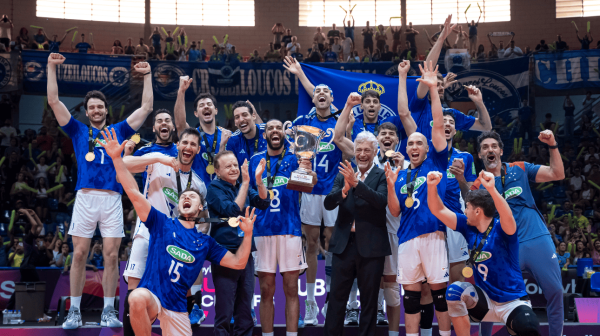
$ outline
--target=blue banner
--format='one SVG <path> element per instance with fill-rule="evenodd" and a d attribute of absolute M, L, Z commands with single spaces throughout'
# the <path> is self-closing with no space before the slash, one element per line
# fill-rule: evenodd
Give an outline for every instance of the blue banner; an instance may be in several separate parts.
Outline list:
<path fill-rule="evenodd" d="M 111 84 L 124 90 L 129 90 L 129 75 L 121 76 L 129 72 L 131 65 L 131 56 L 72 53 L 61 53 L 66 59 L 64 63 L 57 68 L 57 80 L 60 93 L 72 95 L 85 95 L 88 91 L 100 89 L 106 85 Z M 47 78 L 46 71 L 49 52 L 41 51 L 24 51 L 21 53 L 23 64 L 23 83 L 24 91 L 29 94 L 47 94 Z"/>
<path fill-rule="evenodd" d="M 543 87 L 547 89 L 557 90 L 583 88 L 596 87 L 600 87 L 600 77 L 599 68 L 600 50 L 597 49 L 593 50 L 580 50 L 546 53 L 539 53 L 535 55 L 535 84 Z"/>

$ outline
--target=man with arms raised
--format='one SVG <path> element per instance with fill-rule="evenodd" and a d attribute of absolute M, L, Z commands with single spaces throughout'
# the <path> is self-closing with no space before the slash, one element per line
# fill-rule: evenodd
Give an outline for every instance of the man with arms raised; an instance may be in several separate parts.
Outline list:
<path fill-rule="evenodd" d="M 209 93 L 202 93 L 196 97 L 194 104 L 195 109 L 194 114 L 198 119 L 200 126 L 196 129 L 200 132 L 201 140 L 201 147 L 199 155 L 196 157 L 192 168 L 202 179 L 207 187 L 215 177 L 215 162 L 214 158 L 216 154 L 225 149 L 226 144 L 231 135 L 230 131 L 216 126 L 216 116 L 218 112 L 216 98 Z M 180 79 L 180 85 L 174 109 L 175 119 L 175 123 L 178 133 L 190 127 L 186 121 L 185 100 L 185 93 L 191 84 L 193 79 L 183 75 Z"/>
<path fill-rule="evenodd" d="M 240 247 L 235 254 L 229 252 L 209 236 L 201 232 L 196 226 L 196 219 L 202 214 L 204 200 L 199 191 L 188 187 L 179 194 L 178 205 L 179 218 L 172 218 L 154 208 L 144 195 L 139 192 L 138 186 L 121 157 L 125 142 L 119 144 L 116 133 L 112 130 L 102 132 L 106 143 L 102 145 L 114 162 L 117 176 L 134 207 L 140 219 L 148 229 L 152 237 L 149 247 L 148 261 L 140 285 L 129 296 L 131 322 L 136 335 L 141 336 L 150 336 L 153 321 L 158 318 L 161 322 L 161 328 L 164 335 L 193 335 L 185 305 L 185 295 L 201 271 L 205 259 L 222 266 L 234 269 L 242 269 L 246 266 L 252 242 L 252 233 L 254 218 L 254 209 L 250 215 L 247 207 L 245 218 L 239 217 L 234 221 L 246 234 Z M 183 154 L 186 160 L 191 159 L 191 153 Z"/>
<path fill-rule="evenodd" d="M 136 64 L 135 69 L 144 75 L 144 87 L 141 107 L 132 113 L 126 120 L 107 127 L 106 122 L 108 108 L 106 99 L 100 91 L 89 91 L 83 101 L 90 124 L 86 125 L 72 117 L 65 105 L 58 99 L 57 66 L 65 62 L 65 57 L 59 54 L 51 53 L 48 59 L 48 103 L 52 109 L 60 126 L 72 140 L 78 167 L 76 191 L 78 191 L 68 234 L 73 237 L 74 255 L 70 275 L 71 297 L 71 307 L 67 318 L 63 324 L 63 329 L 74 329 L 82 325 L 80 309 L 81 297 L 85 280 L 85 264 L 89 251 L 91 239 L 98 225 L 103 239 L 104 270 L 102 282 L 104 295 L 104 308 L 101 318 L 101 326 L 114 327 L 121 327 L 122 323 L 118 321 L 117 313 L 114 307 L 114 299 L 118 278 L 118 251 L 121 240 L 124 236 L 123 221 L 123 212 L 121 200 L 122 187 L 114 178 L 114 167 L 112 161 L 99 144 L 100 131 L 105 128 L 114 129 L 120 142 L 129 137 L 141 126 L 152 109 L 153 101 L 153 93 L 150 64 L 143 62 Z"/>
<path fill-rule="evenodd" d="M 303 250 L 299 198 L 299 192 L 285 188 L 292 172 L 301 167 L 312 175 L 313 185 L 317 183 L 317 175 L 312 169 L 310 160 L 303 160 L 299 163 L 295 155 L 285 148 L 285 135 L 282 122 L 272 118 L 266 124 L 266 128 L 263 136 L 267 143 L 267 150 L 255 154 L 250 161 L 249 171 L 258 171 L 260 166 L 266 167 L 261 176 L 251 176 L 250 185 L 258 189 L 260 193 L 267 192 L 272 195 L 269 208 L 257 211 L 257 219 L 254 233 L 256 246 L 255 271 L 258 275 L 261 290 L 260 313 L 263 336 L 273 336 L 274 305 L 273 299 L 275 292 L 277 266 L 283 278 L 283 287 L 286 300 L 285 306 L 286 322 L 286 336 L 297 336 L 299 313 L 298 284 L 299 273 L 307 267 Z M 256 182 L 256 177 L 262 178 L 261 184 Z"/>
<path fill-rule="evenodd" d="M 434 70 L 431 62 L 424 64 L 425 68 L 420 67 L 423 76 L 417 80 L 429 86 L 432 103 L 433 127 L 431 147 L 424 135 L 418 132 L 412 134 L 407 141 L 407 151 L 411 166 L 406 170 L 397 170 L 393 172 L 390 165 L 386 163 L 386 172 L 388 187 L 388 206 L 391 214 L 396 217 L 402 214 L 398 235 L 398 266 L 397 281 L 404 286 L 404 301 L 406 329 L 407 336 L 417 336 L 419 331 L 420 305 L 422 281 L 426 279 L 429 284 L 438 319 L 441 336 L 450 336 L 450 321 L 445 296 L 448 277 L 448 263 L 445 238 L 440 222 L 432 215 L 427 206 L 426 174 L 431 171 L 446 172 L 448 156 L 447 143 L 444 136 L 442 108 L 436 87 L 437 68 Z M 440 185 L 440 194 L 444 196 L 446 187 L 446 176 Z"/>
<path fill-rule="evenodd" d="M 540 133 L 539 140 L 549 146 L 550 159 L 549 166 L 535 165 L 525 162 L 502 163 L 501 158 L 503 151 L 503 143 L 499 135 L 495 132 L 485 132 L 478 137 L 478 155 L 483 162 L 486 170 L 495 176 L 495 186 L 507 201 L 509 205 L 514 212 L 519 240 L 519 261 L 521 270 L 526 270 L 532 274 L 541 288 L 548 303 L 549 336 L 562 336 L 564 316 L 563 305 L 563 291 L 560 268 L 555 258 L 555 248 L 549 232 L 545 225 L 543 217 L 537 207 L 531 192 L 529 182 L 539 183 L 563 180 L 565 178 L 563 162 L 558 149 L 558 145 L 551 130 L 545 130 Z M 471 188 L 479 188 L 479 182 L 475 181 Z"/>
<path fill-rule="evenodd" d="M 460 232 L 472 248 L 469 259 L 469 267 L 464 270 L 469 277 L 474 274 L 475 284 L 457 281 L 450 285 L 446 294 L 449 311 L 457 336 L 469 336 L 471 327 L 469 317 L 475 321 L 501 322 L 506 324 L 509 333 L 521 336 L 531 336 L 540 335 L 537 317 L 531 306 L 519 266 L 519 245 L 516 223 L 509 205 L 496 188 L 493 173 L 481 171 L 478 179 L 485 188 L 471 191 L 466 194 L 465 215 L 454 212 L 445 206 L 438 194 L 437 187 L 443 176 L 441 172 L 430 172 L 427 177 L 428 191 L 428 204 L 432 214 L 442 221 L 448 228 Z M 500 219 L 493 217 L 497 210 Z"/>
<path fill-rule="evenodd" d="M 238 165 L 242 165 L 245 160 L 249 160 L 255 153 L 264 151 L 267 147 L 267 141 L 264 136 L 265 124 L 263 124 L 256 112 L 253 105 L 248 101 L 237 101 L 232 107 L 235 125 L 238 129 L 229 139 L 226 145 L 226 149 L 233 152 L 236 156 L 238 160 Z"/>
<path fill-rule="evenodd" d="M 140 156 L 126 156 L 123 161 L 127 169 L 132 173 L 146 172 L 147 176 L 143 194 L 154 208 L 171 218 L 178 218 L 178 200 L 183 190 L 191 188 L 199 191 L 202 197 L 206 199 L 206 188 L 203 182 L 191 169 L 194 158 L 199 150 L 199 133 L 194 128 L 188 128 L 182 132 L 177 146 L 178 156 L 174 158 L 159 152 L 155 152 Z M 138 216 L 131 253 L 123 275 L 128 282 L 128 296 L 137 287 L 145 271 L 150 235 L 148 229 Z M 124 320 L 125 336 L 133 335 L 133 331 L 128 314 L 129 310 L 129 305 L 127 300 L 125 306 Z M 202 228 L 203 233 L 208 233 L 209 226 L 205 224 Z M 203 210 L 200 217 L 208 217 L 208 211 Z M 206 204 L 202 204 L 203 209 L 206 209 Z"/>
<path fill-rule="evenodd" d="M 155 140 L 140 148 L 133 153 L 136 143 L 130 140 L 128 141 L 124 151 L 125 155 L 142 156 L 147 154 L 156 152 L 164 154 L 171 157 L 177 157 L 178 153 L 177 145 L 173 141 L 173 136 L 175 128 L 173 121 L 172 113 L 166 109 L 159 109 L 154 112 L 154 121 L 152 130 L 155 135 Z M 145 180 L 145 174 L 143 179 Z"/>
<path fill-rule="evenodd" d="M 338 209 L 326 210 L 323 203 L 326 196 L 330 191 L 343 155 L 350 157 L 354 155 L 354 150 L 352 142 L 343 136 L 335 135 L 332 145 L 325 146 L 330 137 L 322 139 L 320 152 L 315 157 L 314 165 L 318 180 L 311 193 L 302 193 L 300 214 L 307 241 L 307 299 L 304 320 L 306 325 L 317 325 L 318 307 L 314 297 L 317 268 L 317 257 L 320 241 L 320 231 L 321 221 L 324 222 L 325 249 L 327 252 L 329 242 L 337 216 Z M 286 57 L 284 67 L 299 78 L 307 92 L 312 96 L 312 100 L 315 106 L 308 114 L 299 117 L 293 122 L 294 126 L 306 125 L 315 127 L 325 131 L 329 128 L 335 129 L 337 118 L 332 112 L 333 93 L 326 84 L 312 85 L 303 72 L 299 63 L 290 57 Z M 325 258 L 330 260 L 331 255 L 328 251 Z M 325 308 L 322 315 L 326 314 Z"/>

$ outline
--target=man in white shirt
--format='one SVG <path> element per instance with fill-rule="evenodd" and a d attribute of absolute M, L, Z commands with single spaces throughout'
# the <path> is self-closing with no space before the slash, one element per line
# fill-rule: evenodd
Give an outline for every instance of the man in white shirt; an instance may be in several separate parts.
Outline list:
<path fill-rule="evenodd" d="M 504 54 L 504 58 L 510 59 L 523 56 L 523 54 L 522 50 L 518 47 L 515 46 L 515 44 L 514 40 L 511 40 L 510 43 L 510 47 L 505 50 Z"/>
<path fill-rule="evenodd" d="M 296 36 L 292 36 L 290 44 L 289 42 L 286 47 L 288 52 L 287 56 L 291 56 L 296 53 L 300 52 L 300 47 L 301 49 L 300 43 L 297 42 L 297 38 Z"/>
<path fill-rule="evenodd" d="M 585 181 L 585 177 L 581 174 L 581 169 L 578 167 L 574 169 L 574 176 L 572 176 L 569 180 L 569 189 L 566 193 L 570 199 L 572 193 L 577 191 L 581 191 L 582 187 L 582 183 Z"/>
<path fill-rule="evenodd" d="M 1 19 L 0 20 L 0 44 L 4 44 L 6 48 L 7 52 L 8 50 L 10 45 L 12 33 L 13 24 L 11 20 L 9 20 L 7 15 L 3 15 Z"/>
<path fill-rule="evenodd" d="M 342 33 L 341 32 L 342 46 L 342 53 L 343 57 L 342 62 L 347 62 L 351 55 L 354 50 L 354 47 L 353 42 L 351 38 L 344 35 L 346 34 Z"/>
<path fill-rule="evenodd" d="M 17 135 L 16 129 L 12 126 L 12 121 L 11 119 L 7 119 L 5 120 L 5 124 L 4 126 L 0 128 L 0 136 L 1 140 L 0 145 L 2 147 L 7 147 L 10 145 L 10 141 L 11 137 L 13 137 Z"/>
<path fill-rule="evenodd" d="M 342 47 L 339 43 L 340 40 L 339 37 L 335 37 L 334 39 L 334 43 L 335 44 L 331 45 L 331 51 L 335 52 L 338 56 L 339 58 L 339 55 L 342 55 Z"/>

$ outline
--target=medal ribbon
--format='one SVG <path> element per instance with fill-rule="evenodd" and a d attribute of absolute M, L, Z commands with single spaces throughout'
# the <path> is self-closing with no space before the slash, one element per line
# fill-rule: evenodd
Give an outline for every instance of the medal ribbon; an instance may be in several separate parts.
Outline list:
<path fill-rule="evenodd" d="M 180 182 L 180 171 L 179 169 L 176 173 L 176 177 L 178 192 L 178 197 L 180 197 L 182 192 L 182 190 Z M 190 189 L 192 182 L 192 177 L 193 173 L 190 167 L 189 175 L 186 187 L 186 189 L 184 189 L 184 191 Z"/>
<path fill-rule="evenodd" d="M 247 139 L 244 139 L 248 155 L 250 157 L 255 153 L 256 153 L 258 149 L 259 139 L 259 128 L 260 127 L 256 126 L 256 133 L 254 139 L 254 150 L 251 154 L 250 150 L 250 146 L 249 148 Z"/>
<path fill-rule="evenodd" d="M 376 124 L 375 131 L 372 133 L 376 136 L 378 135 L 378 131 L 380 124 L 379 118 L 378 117 Z M 363 114 L 363 127 L 365 131 L 368 131 L 366 123 Z"/>
<path fill-rule="evenodd" d="M 275 167 L 275 173 L 272 177 L 271 175 L 270 164 L 270 157 L 267 152 L 266 156 L 267 176 L 267 188 L 270 194 L 272 190 L 275 178 L 277 174 L 286 151 L 285 146 L 284 148 L 278 159 L 277 165 Z"/>
<path fill-rule="evenodd" d="M 475 248 L 475 243 L 473 246 L 474 249 L 472 249 L 468 260 L 467 261 L 467 265 L 469 265 L 473 267 L 475 265 L 475 261 L 481 252 L 482 249 L 491 230 L 493 229 L 495 220 L 493 218 L 492 220 L 480 242 L 476 249 Z"/>
<path fill-rule="evenodd" d="M 407 170 L 407 192 L 408 196 L 406 197 L 412 198 L 412 193 L 413 195 L 414 189 L 415 181 L 417 177 L 421 167 L 418 168 L 413 179 L 411 181 L 411 170 L 410 166 Z"/>
<path fill-rule="evenodd" d="M 201 132 L 202 137 L 206 145 L 206 150 L 208 158 L 208 163 L 209 165 L 213 165 L 213 161 L 214 159 L 213 155 L 216 151 L 217 140 L 218 136 L 219 130 L 217 129 L 214 135 L 214 139 L 213 141 L 212 148 L 208 146 L 209 143 L 207 139 L 206 134 L 205 132 Z"/>
<path fill-rule="evenodd" d="M 94 138 L 92 138 L 93 130 L 92 126 L 90 124 L 89 129 L 89 141 L 88 139 L 89 147 L 89 153 L 93 153 L 94 149 L 94 147 L 103 130 L 107 128 L 106 124 L 97 134 Z"/>

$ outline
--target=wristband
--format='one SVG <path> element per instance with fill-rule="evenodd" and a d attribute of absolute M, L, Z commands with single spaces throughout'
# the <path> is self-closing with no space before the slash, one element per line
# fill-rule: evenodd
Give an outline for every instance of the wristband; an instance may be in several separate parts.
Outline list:
<path fill-rule="evenodd" d="M 557 149 L 558 147 L 558 143 L 556 142 L 557 143 L 553 146 L 548 146 L 549 149 Z"/>
<path fill-rule="evenodd" d="M 153 73 L 150 71 L 148 72 L 143 74 L 143 76 Z"/>

